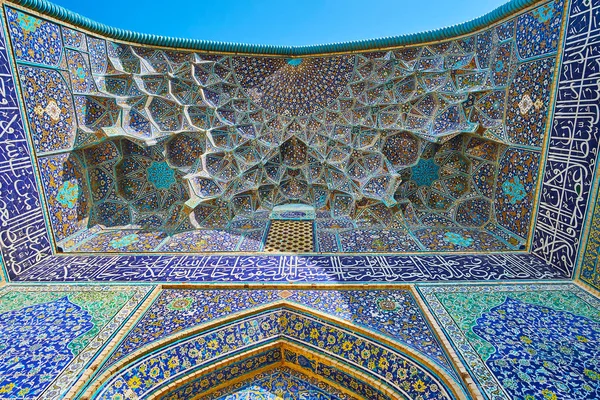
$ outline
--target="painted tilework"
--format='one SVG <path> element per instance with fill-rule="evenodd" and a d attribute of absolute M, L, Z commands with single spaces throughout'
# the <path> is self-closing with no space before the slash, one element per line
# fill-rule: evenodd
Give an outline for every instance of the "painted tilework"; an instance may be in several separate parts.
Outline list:
<path fill-rule="evenodd" d="M 409 290 L 356 290 L 340 291 L 310 290 L 293 291 L 286 300 L 295 303 L 332 315 L 339 319 L 352 323 L 392 338 L 396 341 L 422 353 L 445 368 L 449 373 L 454 374 L 450 363 L 442 348 L 418 307 L 414 298 Z"/>
<path fill-rule="evenodd" d="M 278 399 L 289 400 L 303 398 L 323 400 L 354 399 L 352 397 L 332 388 L 332 387 L 310 378 L 302 373 L 285 367 L 272 370 L 258 375 L 240 385 L 235 385 L 236 387 L 226 390 L 230 393 L 219 396 L 213 395 L 207 399 L 220 400 L 237 400 L 262 398 L 272 400 Z"/>
<path fill-rule="evenodd" d="M 507 121 L 511 121 L 505 125 L 510 142 L 526 146 L 540 147 L 543 141 L 548 114 L 548 106 L 550 99 L 550 91 L 555 65 L 554 57 L 549 57 L 521 64 L 517 69 L 515 79 L 511 84 L 508 92 Z"/>
<path fill-rule="evenodd" d="M 590 229 L 587 239 L 585 250 L 582 259 L 578 278 L 600 291 L 600 268 L 598 264 L 598 260 L 600 255 L 600 210 L 598 192 L 594 195 L 596 196 L 595 201 Z"/>
<path fill-rule="evenodd" d="M 443 229 L 437 228 L 427 228 L 416 230 L 414 233 L 417 238 L 426 248 L 431 249 L 454 251 L 458 250 L 467 251 L 501 251 L 508 248 L 505 244 L 486 231 L 470 229 L 450 228 Z"/>
<path fill-rule="evenodd" d="M 60 256 L 46 258 L 25 273 L 12 278 L 21 281 L 67 281 L 162 282 L 192 281 L 197 282 L 408 282 L 469 280 L 474 281 L 548 279 L 568 279 L 568 273 L 549 265 L 538 257 L 526 254 L 518 255 L 499 254 L 495 255 L 383 256 L 165 256 Z"/>
<path fill-rule="evenodd" d="M 561 23 L 561 16 L 564 5 L 563 0 L 558 0 L 544 4 L 521 16 L 517 19 L 516 34 L 516 40 L 519 56 L 523 59 L 529 59 L 537 56 L 549 54 L 556 52 L 559 42 L 559 31 Z"/>
<path fill-rule="evenodd" d="M 207 251 L 226 251 L 233 252 L 238 250 L 238 247 L 243 239 L 243 231 L 238 232 L 229 230 L 193 230 L 195 231 L 184 232 L 173 236 L 159 249 L 164 252 L 188 252 L 199 253 Z M 264 235 L 264 229 L 258 236 L 259 243 Z M 252 233 L 247 231 L 247 234 Z"/>
<path fill-rule="evenodd" d="M 499 225 L 519 236 L 525 238 L 529 229 L 531 215 L 530 211 L 533 206 L 535 192 L 536 174 L 539 164 L 540 153 L 534 151 L 520 150 L 509 150 L 502 156 L 498 177 L 499 185 L 496 191 L 496 215 Z"/>
<path fill-rule="evenodd" d="M 451 364 L 431 330 L 409 290 L 391 290 L 387 291 L 375 290 L 356 291 L 300 290 L 286 291 L 264 290 L 180 290 L 171 289 L 163 291 L 147 312 L 124 339 L 103 368 L 105 368 L 139 348 L 180 331 L 207 323 L 213 320 L 239 312 L 246 311 L 278 301 L 284 300 L 316 310 L 387 336 L 421 353 L 447 370 L 450 374 L 454 374 Z"/>
<path fill-rule="evenodd" d="M 600 325 L 600 301 L 573 285 L 496 286 L 424 287 L 420 289 L 433 312 L 485 395 L 489 399 L 534 398 L 594 398 L 600 395 L 599 373 Z"/>
<path fill-rule="evenodd" d="M 488 28 L 464 38 L 426 46 L 382 52 L 291 59 L 272 57 L 230 56 L 146 48 L 110 43 L 9 8 L 11 29 L 37 152 L 113 144 L 118 153 L 115 167 L 84 168 L 92 190 L 89 224 L 129 229 L 130 225 L 171 234 L 194 230 L 224 230 L 237 216 L 270 210 L 279 205 L 306 203 L 335 217 L 343 215 L 355 222 L 355 229 L 316 234 L 324 251 L 348 252 L 465 251 L 438 238 L 428 238 L 426 244 L 415 240 L 417 229 L 435 226 L 453 235 L 451 228 L 478 228 L 469 251 L 514 251 L 529 237 L 530 207 L 525 215 L 516 212 L 518 245 L 508 246 L 494 236 L 496 193 L 493 188 L 505 184 L 495 178 L 502 166 L 498 159 L 499 148 L 521 146 L 540 147 L 547 115 L 554 62 L 562 18 L 563 1 L 555 1 L 514 17 L 499 28 Z M 258 231 L 240 238 L 233 233 L 207 245 L 202 251 L 259 251 Z M 56 55 L 56 62 L 38 62 L 54 69 L 24 65 L 43 50 Z M 168 244 L 169 251 L 189 252 L 197 249 L 176 240 Z M 539 172 L 539 164 L 528 165 L 532 183 Z M 49 50 L 35 44 L 45 36 L 58 40 L 48 42 Z M 155 250 L 152 243 L 123 251 Z"/>
<path fill-rule="evenodd" d="M 281 349 L 276 347 L 269 349 L 208 373 L 200 376 L 196 379 L 177 388 L 160 397 L 160 399 L 171 400 L 177 400 L 190 399 L 199 394 L 215 388 L 217 386 L 252 373 L 259 369 L 272 366 L 282 361 L 282 354 Z M 229 395 L 234 396 L 239 389 L 242 393 L 245 389 L 244 384 L 240 383 L 235 385 L 231 384 L 221 390 L 215 392 L 211 395 L 202 397 L 213 399 Z M 265 390 L 261 393 L 256 390 L 252 394 L 256 397 L 270 398 L 268 392 Z M 268 376 L 270 371 L 263 374 L 259 374 L 251 379 L 254 381 L 260 380 L 264 376 Z M 244 397 L 240 393 L 239 398 L 251 398 L 250 394 Z"/>
<path fill-rule="evenodd" d="M 99 399 L 110 399 L 116 394 L 130 390 L 138 396 L 143 396 L 167 384 L 170 376 L 179 376 L 223 354 L 237 351 L 257 343 L 264 343 L 280 336 L 292 338 L 300 344 L 315 348 L 320 348 L 332 357 L 350 361 L 367 374 L 372 374 L 399 388 L 409 397 L 421 396 L 432 399 L 441 398 L 452 398 L 444 384 L 418 364 L 399 353 L 383 347 L 368 339 L 358 340 L 354 334 L 318 320 L 290 311 L 272 311 L 185 340 L 140 359 L 113 376 L 97 395 Z M 355 343 L 351 347 L 345 346 L 346 342 Z"/>
<path fill-rule="evenodd" d="M 91 74 L 88 58 L 87 54 L 71 50 L 66 50 L 66 54 L 71 81 L 72 89 L 74 93 L 91 93 L 96 91 L 96 85 Z"/>
<path fill-rule="evenodd" d="M 559 77 L 558 89 L 541 190 L 532 249 L 533 253 L 571 274 L 575 265 L 580 245 L 580 237 L 589 200 L 590 191 L 596 167 L 599 131 L 598 126 L 599 111 L 598 76 L 600 72 L 598 42 L 600 35 L 600 22 L 597 17 L 600 7 L 597 1 L 573 0 L 571 4 Z"/>
<path fill-rule="evenodd" d="M 100 287 L 85 287 L 46 286 L 42 287 L 16 287 L 6 289 L 0 293 L 0 337 L 4 345 L 0 347 L 0 392 L 11 398 L 61 398 L 87 366 L 90 361 L 106 343 L 130 314 L 147 292 L 148 288 Z"/>
<path fill-rule="evenodd" d="M 34 143 L 37 152 L 42 153 L 50 151 L 65 150 L 71 149 L 75 140 L 76 125 L 74 107 L 69 88 L 65 79 L 58 71 L 27 66 L 19 66 L 19 74 Z"/>
<path fill-rule="evenodd" d="M 302 371 L 312 373 L 334 382 L 357 395 L 365 398 L 382 400 L 389 397 L 383 394 L 380 388 L 374 387 L 373 383 L 378 381 L 376 380 L 370 381 L 364 377 L 357 377 L 347 372 L 329 365 L 326 360 L 321 359 L 319 360 L 314 357 L 307 354 L 300 349 L 291 349 L 283 347 L 283 354 L 284 363 L 288 363 L 294 365 L 298 365 Z M 401 396 L 401 393 L 396 393 L 397 398 Z"/>
<path fill-rule="evenodd" d="M 96 253 L 108 253 L 134 251 L 151 251 L 159 245 L 167 236 L 164 232 L 143 232 L 132 230 L 110 230 L 98 233 L 91 238 L 87 240 L 77 247 L 76 251 Z"/>
<path fill-rule="evenodd" d="M 0 372 L 3 377 L 0 383 L 0 391 L 12 397 L 38 397 L 46 387 L 71 360 L 71 353 L 69 347 L 72 341 L 85 334 L 92 328 L 91 315 L 77 305 L 71 302 L 65 297 L 48 303 L 24 308 L 17 311 L 6 312 L 1 316 L 3 324 L 2 334 L 0 338 L 5 343 L 10 343 L 4 346 L 1 358 L 3 366 Z M 39 338 L 45 339 L 42 346 L 38 342 Z M 35 323 L 41 319 L 44 323 Z M 58 325 L 54 330 L 52 325 Z M 28 367 L 22 369 L 23 364 Z"/>
<path fill-rule="evenodd" d="M 380 230 L 351 230 L 339 234 L 339 238 L 342 251 L 347 252 L 371 252 L 375 251 L 384 252 L 397 252 L 418 251 L 419 247 L 409 235 L 402 231 Z"/>
<path fill-rule="evenodd" d="M 251 373 L 256 369 L 271 365 L 272 369 L 256 374 L 251 378 L 225 387 L 204 397 L 208 400 L 261 399 L 277 400 L 284 399 L 331 399 L 350 400 L 355 398 L 338 390 L 327 383 L 324 379 L 335 382 L 350 391 L 371 399 L 383 400 L 388 398 L 378 390 L 356 378 L 350 376 L 337 368 L 329 366 L 323 366 L 318 362 L 305 356 L 300 358 L 300 363 L 296 354 L 286 348 L 282 347 L 266 351 L 250 357 L 242 361 L 205 375 L 161 397 L 166 400 L 181 400 L 190 398 L 236 377 Z M 324 369 L 329 373 L 321 375 L 321 380 L 309 377 L 303 372 L 316 372 L 315 368 Z M 284 366 L 274 366 L 278 362 L 285 362 Z M 285 352 L 286 358 L 282 357 L 281 352 Z"/>
<path fill-rule="evenodd" d="M 15 56 L 17 60 L 52 66 L 56 66 L 60 63 L 62 54 L 62 44 L 60 28 L 58 25 L 22 12 L 7 8 L 6 15 L 8 26 L 13 42 Z"/>
<path fill-rule="evenodd" d="M 0 17 L 0 88 L 0 157 L 0 187 L 2 194 L 0 198 L 0 247 L 4 264 L 11 278 L 24 272 L 33 265 L 51 254 L 50 243 L 46 229 L 33 167 L 17 96 L 3 29 L 4 19 Z"/>
<path fill-rule="evenodd" d="M 90 203 L 90 199 L 87 178 L 82 172 L 82 162 L 78 156 L 72 153 L 45 157 L 41 157 L 38 161 L 47 204 L 50 212 L 49 214 L 56 238 L 59 241 L 87 227 Z"/>
<path fill-rule="evenodd" d="M 110 365 L 141 347 L 178 332 L 235 313 L 258 307 L 281 299 L 278 291 L 253 290 L 244 292 L 231 290 L 225 291 L 216 290 L 212 291 L 200 290 L 174 290 L 170 289 L 162 291 L 160 295 L 143 317 L 131 330 L 108 360 L 106 366 Z"/>

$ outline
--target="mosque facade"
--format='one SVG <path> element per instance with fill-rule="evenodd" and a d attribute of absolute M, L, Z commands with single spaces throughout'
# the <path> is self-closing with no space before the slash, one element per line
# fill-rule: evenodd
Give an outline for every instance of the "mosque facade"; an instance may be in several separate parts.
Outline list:
<path fill-rule="evenodd" d="M 478 19 L 429 32 L 380 39 L 302 47 L 251 45 L 171 38 L 126 31 L 101 24 L 44 0 L 0 0 L 0 399 L 489 399 L 600 399 L 600 221 L 598 160 L 600 116 L 600 0 L 512 0 Z"/>

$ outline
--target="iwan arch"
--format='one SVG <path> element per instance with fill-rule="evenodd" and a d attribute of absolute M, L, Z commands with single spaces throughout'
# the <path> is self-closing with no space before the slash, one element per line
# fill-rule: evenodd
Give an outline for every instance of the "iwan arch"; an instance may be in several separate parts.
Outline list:
<path fill-rule="evenodd" d="M 111 28 L 42 0 L 3 1 L 0 18 L 0 246 L 2 261 L 0 301 L 0 398 L 135 399 L 306 399 L 427 399 L 436 398 L 537 399 L 600 398 L 600 273 L 597 267 L 599 222 L 596 214 L 600 87 L 600 1 L 511 1 L 476 20 L 430 32 L 349 43 L 300 47 L 242 45 L 160 37 Z"/>

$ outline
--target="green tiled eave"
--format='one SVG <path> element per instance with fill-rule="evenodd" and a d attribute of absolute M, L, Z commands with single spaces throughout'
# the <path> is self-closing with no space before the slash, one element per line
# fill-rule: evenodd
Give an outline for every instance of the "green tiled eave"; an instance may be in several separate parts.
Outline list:
<path fill-rule="evenodd" d="M 234 43 L 169 37 L 135 32 L 108 26 L 85 17 L 45 0 L 8 0 L 11 2 L 84 29 L 110 39 L 147 45 L 213 52 L 232 53 L 241 53 L 251 55 L 278 55 L 290 57 L 306 56 L 333 53 L 342 53 L 371 50 L 424 43 L 449 39 L 454 37 L 472 33 L 499 21 L 540 1 L 538 0 L 512 0 L 490 12 L 473 20 L 443 28 L 417 33 L 374 39 L 325 44 L 301 46 L 284 46 Z"/>

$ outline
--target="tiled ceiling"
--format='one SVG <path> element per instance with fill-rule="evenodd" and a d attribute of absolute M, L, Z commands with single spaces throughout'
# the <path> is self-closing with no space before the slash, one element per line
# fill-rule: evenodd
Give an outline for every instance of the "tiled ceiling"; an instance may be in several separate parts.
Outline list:
<path fill-rule="evenodd" d="M 471 35 L 445 42 L 373 52 L 296 58 L 222 55 L 126 45 L 105 40 L 8 8 L 7 17 L 55 241 L 62 252 L 263 252 L 273 206 L 295 203 L 309 204 L 316 210 L 315 251 L 328 253 L 465 252 L 500 252 L 525 250 L 528 245 L 552 90 L 563 4 L 557 0 Z"/>

